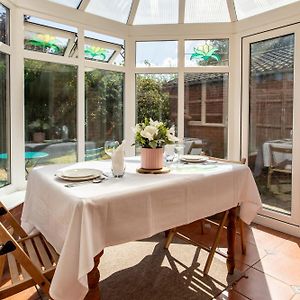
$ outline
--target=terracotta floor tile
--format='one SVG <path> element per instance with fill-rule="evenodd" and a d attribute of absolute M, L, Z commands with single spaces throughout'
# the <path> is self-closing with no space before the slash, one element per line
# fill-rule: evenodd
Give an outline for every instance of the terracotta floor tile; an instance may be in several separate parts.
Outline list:
<path fill-rule="evenodd" d="M 269 254 L 256 264 L 253 267 L 286 283 L 290 285 L 300 285 L 300 259 L 296 259 L 293 257 L 287 256 L 283 254 Z"/>
<path fill-rule="evenodd" d="M 251 299 L 260 300 L 288 300 L 292 298 L 294 294 L 294 292 L 290 286 L 268 275 L 254 269 L 250 268 L 245 274 L 249 277 L 247 278 L 243 278 L 237 282 L 234 286 L 234 290 L 247 297 Z"/>
<path fill-rule="evenodd" d="M 232 289 L 227 289 L 214 299 L 215 300 L 247 300 L 250 299 L 246 297 Z"/>

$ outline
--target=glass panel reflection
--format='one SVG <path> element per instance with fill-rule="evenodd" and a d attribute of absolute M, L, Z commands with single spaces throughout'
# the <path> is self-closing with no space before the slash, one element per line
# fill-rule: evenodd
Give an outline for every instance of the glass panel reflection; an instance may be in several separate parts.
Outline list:
<path fill-rule="evenodd" d="M 25 125 L 25 149 L 26 171 L 29 172 L 35 165 L 53 164 L 75 162 L 77 158 L 76 105 L 77 97 L 77 67 L 47 62 L 25 59 Z"/>
<path fill-rule="evenodd" d="M 227 119 L 228 97 L 228 73 L 185 73 L 185 108 L 184 113 L 185 135 L 186 139 L 203 145 L 202 151 L 208 155 L 223 158 L 227 156 Z"/>
<path fill-rule="evenodd" d="M 291 214 L 292 142 L 293 106 L 294 66 L 294 34 L 262 41 L 251 44 L 250 53 L 250 118 L 249 145 L 249 164 L 254 174 L 262 199 L 265 208 L 289 215 Z"/>
<path fill-rule="evenodd" d="M 86 125 L 86 160 L 90 160 L 108 158 L 104 151 L 104 144 L 106 140 L 115 140 L 121 142 L 123 139 L 123 115 L 124 79 L 124 73 L 97 69 L 86 69 L 85 76 Z"/>
<path fill-rule="evenodd" d="M 0 53 L 0 188 L 10 183 L 10 150 L 9 143 L 10 145 L 9 124 L 9 114 L 8 91 L 8 79 L 9 71 L 8 73 L 9 58 L 7 54 Z"/>

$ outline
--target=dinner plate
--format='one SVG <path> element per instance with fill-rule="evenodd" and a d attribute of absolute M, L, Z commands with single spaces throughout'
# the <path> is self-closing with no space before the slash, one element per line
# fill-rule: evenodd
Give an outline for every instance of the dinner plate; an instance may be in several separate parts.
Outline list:
<path fill-rule="evenodd" d="M 204 162 L 208 160 L 208 157 L 199 155 L 183 155 L 180 159 L 182 160 L 180 161 L 186 162 L 197 163 Z"/>
<path fill-rule="evenodd" d="M 79 181 L 90 180 L 98 177 L 102 175 L 102 171 L 95 169 L 81 168 L 77 168 L 79 169 L 71 169 L 61 170 L 56 173 L 56 176 L 62 179 L 70 181 Z"/>

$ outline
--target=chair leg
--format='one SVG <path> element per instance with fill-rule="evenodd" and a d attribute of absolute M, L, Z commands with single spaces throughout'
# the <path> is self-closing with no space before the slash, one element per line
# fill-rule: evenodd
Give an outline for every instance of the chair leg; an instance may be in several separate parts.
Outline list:
<path fill-rule="evenodd" d="M 223 218 L 222 218 L 217 231 L 216 236 L 211 249 L 204 268 L 204 275 L 207 275 L 209 271 L 213 258 L 214 255 L 216 251 L 217 246 L 218 246 L 222 231 L 223 228 L 227 219 L 229 211 L 226 211 L 224 214 Z"/>
<path fill-rule="evenodd" d="M 238 220 L 240 232 L 241 246 L 241 248 L 242 254 L 245 255 L 246 253 L 245 235 L 244 232 L 244 223 L 239 217 Z"/>
<path fill-rule="evenodd" d="M 169 232 L 167 238 L 165 242 L 164 248 L 167 249 L 169 248 L 169 246 L 173 239 L 176 232 L 176 228 L 177 230 L 176 226 L 175 228 L 169 230 Z"/>
<path fill-rule="evenodd" d="M 271 181 L 272 171 L 270 167 L 269 168 L 267 178 L 267 188 L 270 189 L 271 185 Z"/>
<path fill-rule="evenodd" d="M 200 227 L 201 233 L 203 236 L 204 232 L 204 221 L 202 218 L 200 221 Z"/>

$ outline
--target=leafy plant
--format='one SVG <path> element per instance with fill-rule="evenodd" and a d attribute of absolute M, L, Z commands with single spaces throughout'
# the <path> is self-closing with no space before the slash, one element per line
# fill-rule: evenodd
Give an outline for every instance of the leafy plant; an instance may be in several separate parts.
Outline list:
<path fill-rule="evenodd" d="M 30 45 L 35 47 L 39 47 L 45 49 L 51 53 L 57 54 L 61 52 L 61 47 L 60 47 L 56 44 L 60 42 L 54 36 L 47 34 L 38 34 L 34 36 L 34 38 L 25 42 L 26 45 Z"/>
<path fill-rule="evenodd" d="M 85 50 L 84 51 L 86 56 L 91 58 L 94 59 L 97 57 L 101 58 L 100 59 L 100 60 L 105 61 L 106 59 L 107 50 L 103 48 L 99 47 L 91 46 L 85 46 Z"/>

